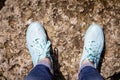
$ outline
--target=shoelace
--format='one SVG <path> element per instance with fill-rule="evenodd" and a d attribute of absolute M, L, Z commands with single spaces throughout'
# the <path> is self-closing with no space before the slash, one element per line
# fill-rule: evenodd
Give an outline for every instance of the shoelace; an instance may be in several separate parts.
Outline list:
<path fill-rule="evenodd" d="M 38 59 L 43 59 L 41 58 L 50 57 L 48 55 L 50 54 L 46 54 L 49 52 L 51 43 L 50 41 L 45 42 L 43 39 L 42 42 L 40 38 L 36 38 L 38 39 L 34 39 L 36 40 L 34 41 L 33 42 L 32 48 L 33 47 L 41 52 L 39 53 L 38 57 L 39 55 Z M 40 43 L 41 42 L 43 43 Z"/>
<path fill-rule="evenodd" d="M 97 61 L 99 60 L 100 52 L 99 51 L 100 45 L 99 45 L 94 41 L 92 41 L 88 44 L 90 45 L 86 48 L 85 46 L 85 48 L 89 55 L 87 56 L 88 58 L 95 66 L 95 68 L 98 62 Z"/>

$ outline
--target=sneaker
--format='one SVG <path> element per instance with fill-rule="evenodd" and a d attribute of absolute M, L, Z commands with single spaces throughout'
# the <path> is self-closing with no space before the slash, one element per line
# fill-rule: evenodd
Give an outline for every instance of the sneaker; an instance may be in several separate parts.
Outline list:
<path fill-rule="evenodd" d="M 50 48 L 51 42 L 47 40 L 47 37 L 44 29 L 39 22 L 34 22 L 30 24 L 27 30 L 26 35 L 26 40 L 28 49 L 32 58 L 32 59 L 34 66 L 37 65 L 40 60 L 45 58 L 48 57 L 51 61 L 52 63 L 52 59 L 50 55 Z"/>
<path fill-rule="evenodd" d="M 104 45 L 104 36 L 101 26 L 97 24 L 93 23 L 92 26 L 91 24 L 87 31 L 85 35 L 84 46 L 83 52 L 80 62 L 80 68 L 83 61 L 84 60 L 88 59 L 89 61 L 93 63 L 94 67 L 97 68 L 99 63 L 100 58 Z"/>

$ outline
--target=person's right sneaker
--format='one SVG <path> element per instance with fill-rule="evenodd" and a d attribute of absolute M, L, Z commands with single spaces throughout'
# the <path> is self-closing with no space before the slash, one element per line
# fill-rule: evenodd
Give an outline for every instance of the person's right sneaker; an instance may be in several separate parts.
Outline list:
<path fill-rule="evenodd" d="M 32 22 L 29 26 L 26 33 L 26 37 L 27 47 L 29 51 L 32 58 L 32 60 L 35 67 L 40 61 L 41 60 L 45 58 L 49 58 L 51 62 L 51 66 L 53 66 L 52 56 L 51 58 L 50 53 L 50 47 L 51 43 L 48 39 L 47 41 L 47 36 L 43 27 L 39 22 Z"/>
<path fill-rule="evenodd" d="M 80 62 L 80 68 L 81 66 L 83 61 L 87 59 L 91 62 L 93 63 L 91 64 L 93 64 L 95 68 L 97 68 L 99 63 L 100 58 L 104 45 L 104 36 L 103 31 L 100 25 L 94 23 L 91 25 L 90 26 L 87 31 L 85 35 L 84 46 L 83 52 Z"/>

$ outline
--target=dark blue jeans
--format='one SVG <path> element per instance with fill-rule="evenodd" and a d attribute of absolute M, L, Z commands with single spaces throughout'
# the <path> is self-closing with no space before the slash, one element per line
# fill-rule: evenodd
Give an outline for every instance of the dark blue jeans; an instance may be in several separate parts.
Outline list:
<path fill-rule="evenodd" d="M 102 76 L 100 74 L 97 69 L 94 68 L 90 66 L 87 66 L 83 68 L 82 69 L 79 74 L 79 80 L 103 80 Z"/>
<path fill-rule="evenodd" d="M 40 64 L 41 65 L 36 65 L 30 72 L 26 78 L 25 80 L 53 80 L 53 75 L 51 73 L 49 68 L 44 65 Z"/>
<path fill-rule="evenodd" d="M 50 71 L 49 68 L 41 64 L 40 65 L 36 65 L 30 72 L 28 75 L 25 80 L 53 80 L 53 76 Z M 103 80 L 103 78 L 102 77 L 96 69 L 90 66 L 87 66 L 83 68 L 80 72 L 78 76 L 79 76 L 79 80 Z"/>

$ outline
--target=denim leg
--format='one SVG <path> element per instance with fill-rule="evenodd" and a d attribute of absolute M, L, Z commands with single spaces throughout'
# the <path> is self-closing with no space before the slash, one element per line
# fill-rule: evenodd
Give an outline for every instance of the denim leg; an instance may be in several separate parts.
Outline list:
<path fill-rule="evenodd" d="M 46 66 L 42 64 L 39 64 L 37 65 L 32 69 L 28 75 L 25 80 L 52 80 L 53 79 L 53 75 L 51 74 L 50 69 Z"/>
<path fill-rule="evenodd" d="M 103 79 L 99 72 L 98 71 L 98 70 L 91 66 L 84 66 L 86 67 L 82 68 L 79 74 L 79 80 L 103 80 Z"/>

